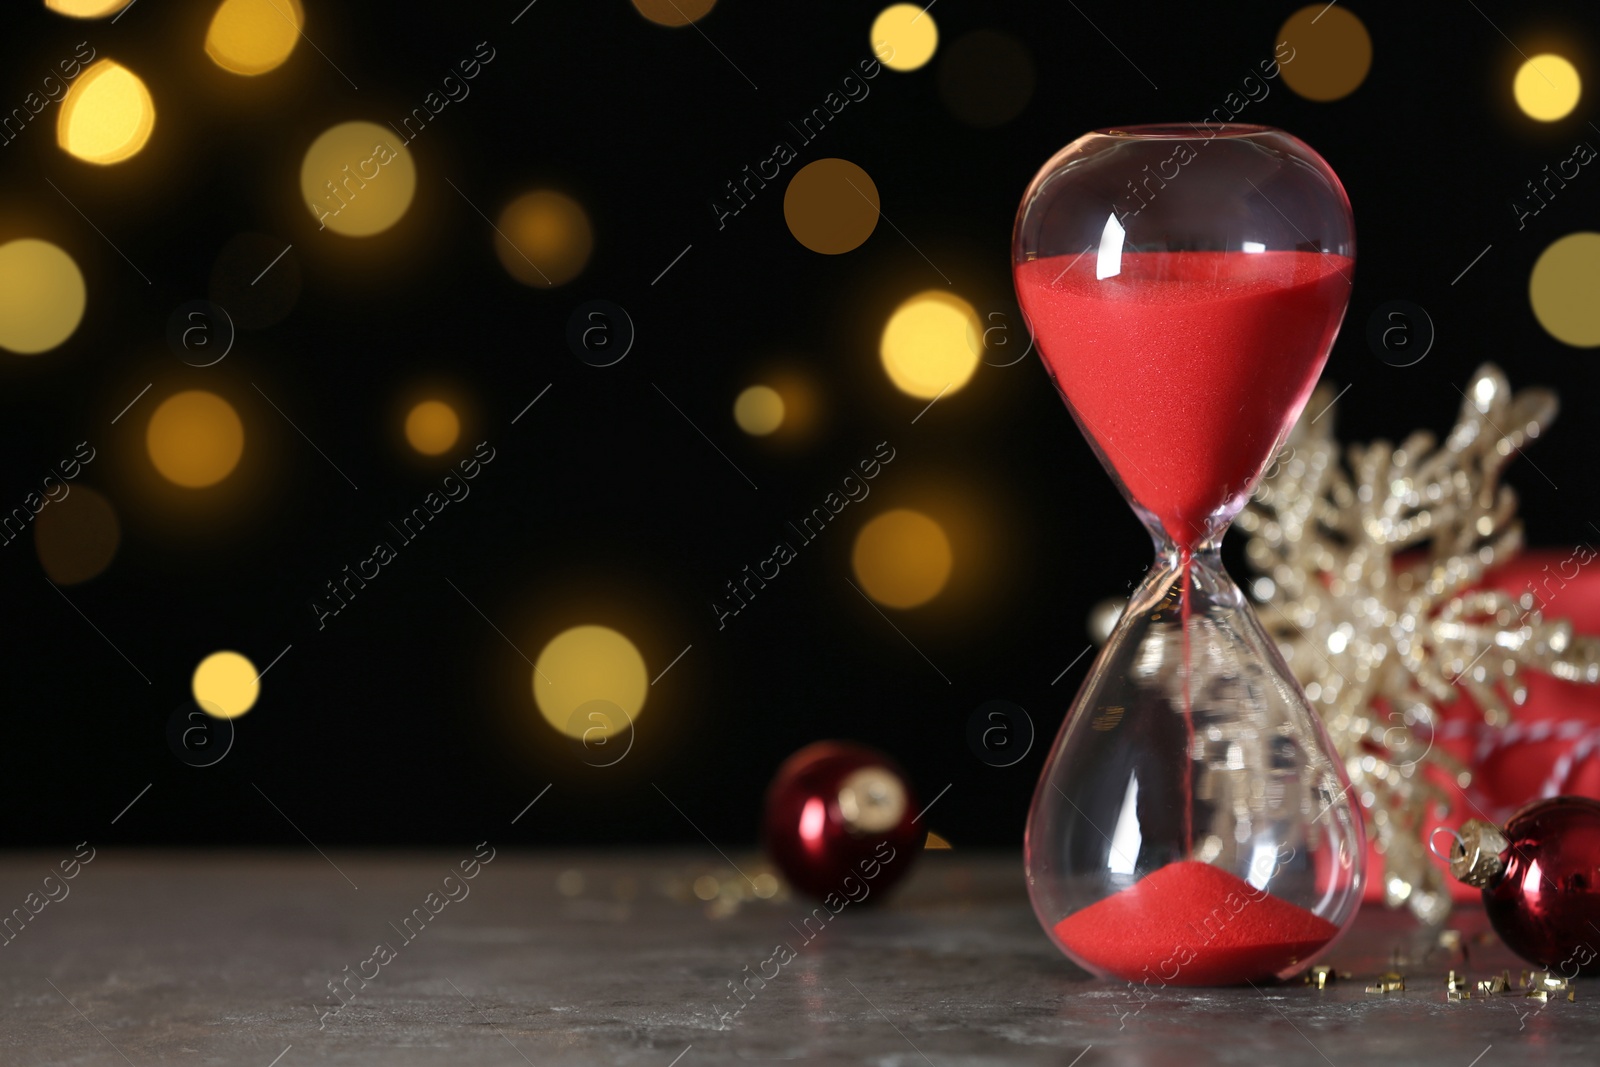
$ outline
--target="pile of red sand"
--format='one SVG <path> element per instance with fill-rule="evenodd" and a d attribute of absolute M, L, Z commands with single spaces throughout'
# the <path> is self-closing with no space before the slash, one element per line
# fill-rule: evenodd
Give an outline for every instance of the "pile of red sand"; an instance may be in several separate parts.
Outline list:
<path fill-rule="evenodd" d="M 1058 937 L 1082 962 L 1120 978 L 1160 985 L 1228 985 L 1264 979 L 1316 953 L 1340 932 L 1337 927 L 1308 911 L 1260 891 L 1230 873 L 1199 861 L 1180 861 L 1159 869 L 1134 885 L 1062 919 L 1054 928 Z"/>

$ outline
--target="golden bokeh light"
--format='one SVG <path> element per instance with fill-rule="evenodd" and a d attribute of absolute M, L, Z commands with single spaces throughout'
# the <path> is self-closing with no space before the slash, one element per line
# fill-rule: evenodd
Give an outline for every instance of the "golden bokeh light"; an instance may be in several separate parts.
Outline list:
<path fill-rule="evenodd" d="M 81 321 L 86 305 L 86 289 L 83 277 L 74 260 L 58 246 L 38 239 L 23 238 L 0 245 L 0 346 L 16 354 L 33 355 L 53 349 L 70 337 Z"/>
<path fill-rule="evenodd" d="M 1564 118 L 1574 110 L 1581 98 L 1581 78 L 1575 66 L 1562 56 L 1550 52 L 1528 58 L 1518 70 L 1513 81 L 1513 91 L 1516 102 L 1523 112 L 1535 120 L 1549 122 Z"/>
<path fill-rule="evenodd" d="M 1317 102 L 1329 102 L 1343 98 L 1356 90 L 1365 79 L 1371 67 L 1373 52 L 1370 34 L 1361 19 L 1344 7 L 1317 3 L 1298 9 L 1281 27 L 1275 41 L 1280 43 L 1275 54 L 1285 84 L 1298 95 Z"/>
<path fill-rule="evenodd" d="M 497 223 L 495 240 L 496 252 L 505 269 L 520 283 L 538 287 L 558 286 L 576 277 L 587 263 L 593 248 L 593 233 L 587 214 L 578 202 L 565 194 L 549 190 L 536 190 L 520 196 L 504 208 Z"/>
<path fill-rule="evenodd" d="M 870 32 L 870 45 L 883 64 L 893 70 L 905 72 L 919 69 L 932 58 L 938 46 L 938 32 L 934 19 L 920 4 L 900 3 L 886 8 L 874 19 Z"/>
<path fill-rule="evenodd" d="M 1531 273 L 1529 291 L 1532 309 L 1541 326 L 1557 340 L 1574 347 L 1589 348 L 1600 346 L 1600 232 L 1579 232 L 1565 236 L 1552 243 L 1538 258 Z"/>
<path fill-rule="evenodd" d="M 909 298 L 894 311 L 884 329 L 880 343 L 880 358 L 894 386 L 914 397 L 930 399 L 957 391 L 964 386 L 978 368 L 982 327 L 974 307 L 963 299 L 939 290 L 929 290 Z"/>
<path fill-rule="evenodd" d="M 57 139 L 60 147 L 75 157 L 94 164 L 107 165 L 126 160 L 139 152 L 150 138 L 155 122 L 155 104 L 143 81 L 129 69 L 109 59 L 103 59 L 86 69 L 71 85 L 62 101 L 57 126 Z"/>
<path fill-rule="evenodd" d="M 413 201 L 416 187 L 416 168 L 410 151 L 389 129 L 371 122 L 351 121 L 332 127 L 319 136 L 307 150 L 301 166 L 300 183 L 303 200 L 321 227 L 349 237 L 368 237 L 388 230 L 404 216 Z"/>
<path fill-rule="evenodd" d="M 67 495 L 49 501 L 39 513 L 34 524 L 35 547 L 42 566 L 50 580 L 59 585 L 78 584 L 99 575 L 108 567 L 115 555 L 120 542 L 120 525 L 114 508 L 106 497 L 85 485 L 68 485 L 62 483 Z M 47 489 L 47 496 L 55 492 Z"/>
<path fill-rule="evenodd" d="M 131 4 L 135 0 L 45 0 L 45 7 L 60 14 L 75 18 L 86 19 L 98 18 L 114 14 Z"/>
<path fill-rule="evenodd" d="M 648 684 L 644 659 L 631 641 L 616 630 L 600 625 L 581 625 L 562 632 L 545 645 L 536 662 L 531 684 L 536 704 L 547 722 L 562 734 L 581 739 L 610 736 L 626 729 L 644 706 Z M 595 701 L 605 701 L 621 710 L 625 719 L 616 722 L 612 716 L 601 716 L 593 721 L 573 718 L 580 707 Z"/>
<path fill-rule="evenodd" d="M 240 653 L 224 649 L 207 656 L 195 669 L 192 679 L 192 692 L 198 704 L 206 713 L 218 718 L 234 719 L 249 711 L 258 699 L 260 690 L 259 675 L 253 663 Z"/>
<path fill-rule="evenodd" d="M 633 5 L 639 13 L 652 22 L 669 27 L 680 27 L 689 25 L 706 16 L 715 6 L 717 0 L 632 0 Z"/>
<path fill-rule="evenodd" d="M 429 399 L 416 404 L 407 415 L 405 423 L 405 433 L 408 443 L 419 453 L 430 456 L 441 455 L 454 446 L 460 437 L 461 423 L 456 411 L 448 404 L 442 401 Z"/>
<path fill-rule="evenodd" d="M 865 593 L 883 606 L 903 609 L 921 606 L 936 597 L 949 581 L 953 565 L 953 555 L 949 538 L 940 524 L 921 512 L 901 508 L 884 512 L 866 523 L 857 534 L 852 556 L 852 567 Z"/>
<path fill-rule="evenodd" d="M 737 397 L 734 406 L 735 421 L 743 431 L 754 436 L 766 436 L 776 431 L 783 424 L 786 408 L 782 395 L 770 386 L 757 384 L 744 389 Z"/>
<path fill-rule="evenodd" d="M 938 72 L 938 85 L 941 98 L 954 117 L 965 124 L 978 128 L 989 128 L 1009 122 L 1022 112 L 1033 95 L 1036 75 L 1032 53 L 1021 40 L 1000 31 L 982 29 L 970 33 L 957 40 L 946 50 Z"/>
<path fill-rule="evenodd" d="M 875 229 L 880 213 L 879 192 L 869 174 L 857 164 L 841 158 L 824 158 L 812 162 L 796 173 L 787 186 L 784 201 L 785 221 L 794 237 L 805 247 L 822 254 L 841 254 L 855 249 L 868 239 Z"/>
<path fill-rule="evenodd" d="M 146 436 L 147 450 L 157 471 L 169 481 L 186 488 L 205 488 L 220 482 L 236 468 L 242 456 L 244 444 L 244 427 L 234 408 L 220 396 L 204 390 L 190 390 L 175 394 L 158 406 L 150 419 Z"/>
<path fill-rule="evenodd" d="M 250 76 L 266 73 L 283 64 L 295 49 L 304 23 L 304 13 L 298 0 L 223 0 L 214 13 L 205 40 L 205 52 L 219 66 L 233 73 Z"/>

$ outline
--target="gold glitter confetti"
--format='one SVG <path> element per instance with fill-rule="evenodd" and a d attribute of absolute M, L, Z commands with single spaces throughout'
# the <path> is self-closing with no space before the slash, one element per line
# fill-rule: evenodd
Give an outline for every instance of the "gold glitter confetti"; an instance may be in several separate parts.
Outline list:
<path fill-rule="evenodd" d="M 1405 991 L 1404 977 L 1398 973 L 1387 972 L 1377 976 L 1377 982 L 1366 987 L 1366 993 L 1382 993 L 1401 992 Z"/>
<path fill-rule="evenodd" d="M 1570 984 L 1568 978 L 1548 972 L 1536 972 L 1533 976 L 1535 986 L 1551 991 L 1564 991 L 1569 989 Z"/>

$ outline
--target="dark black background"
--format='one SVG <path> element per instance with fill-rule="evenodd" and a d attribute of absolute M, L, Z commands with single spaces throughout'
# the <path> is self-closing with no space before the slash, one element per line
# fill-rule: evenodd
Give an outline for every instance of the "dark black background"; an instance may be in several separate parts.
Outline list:
<path fill-rule="evenodd" d="M 13 106 L 83 39 L 143 75 L 158 105 L 157 130 L 142 154 L 111 169 L 82 165 L 55 148 L 53 108 L 0 154 L 0 239 L 40 235 L 67 248 L 87 276 L 89 311 L 69 342 L 38 358 L 0 357 L 0 492 L 8 509 L 85 438 L 99 453 L 82 477 L 118 506 L 124 542 L 105 574 L 60 596 L 46 581 L 28 537 L 2 549 L 0 842 L 17 845 L 68 842 L 302 844 L 284 814 L 320 845 L 497 839 L 602 844 L 700 840 L 663 793 L 718 842 L 754 842 L 762 792 L 783 756 L 817 738 L 855 737 L 901 759 L 926 800 L 951 785 L 926 822 L 957 845 L 1018 843 L 1034 779 L 1089 658 L 1080 659 L 1090 605 L 1125 590 L 1149 560 L 1148 540 L 1093 458 L 1034 358 L 980 373 L 931 409 L 892 388 L 877 362 L 876 336 L 892 307 L 919 289 L 951 288 L 988 313 L 1010 314 L 1009 233 L 1021 190 L 1048 155 L 1095 126 L 1203 117 L 1268 55 L 1294 4 L 936 3 L 942 52 L 919 72 L 885 71 L 809 146 L 786 131 L 864 57 L 877 4 L 725 0 L 694 30 L 651 25 L 624 0 L 540 0 L 511 26 L 522 3 L 414 6 L 307 2 L 309 38 L 277 72 L 245 80 L 214 67 L 200 46 L 211 7 L 144 1 L 113 24 L 57 18 L 36 3 L 8 4 L 0 34 L 0 105 Z M 1600 146 L 1588 97 L 1568 120 L 1540 125 L 1515 111 L 1508 86 L 1523 53 L 1555 45 L 1593 81 L 1595 22 L 1584 3 L 1351 4 L 1375 40 L 1371 75 L 1345 100 L 1314 104 L 1278 82 L 1242 119 L 1287 128 L 1318 148 L 1346 183 L 1358 224 L 1355 297 L 1325 375 L 1342 386 L 1339 432 L 1352 441 L 1450 427 L 1472 368 L 1493 359 L 1516 383 L 1557 387 L 1566 412 L 1532 455 L 1512 469 L 1532 543 L 1572 544 L 1598 520 L 1592 420 L 1600 384 L 1591 353 L 1556 343 L 1531 316 L 1526 285 L 1535 258 L 1556 237 L 1594 226 L 1600 177 L 1586 170 L 1520 233 L 1509 201 L 1582 138 Z M 484 40 L 497 58 L 411 145 L 420 179 L 412 210 L 389 234 L 359 242 L 317 231 L 298 194 L 299 159 L 316 134 L 342 120 L 398 121 Z M 650 694 L 630 757 L 607 770 L 586 766 L 537 718 L 524 661 L 447 583 L 448 578 L 530 657 L 567 625 L 602 621 L 632 636 L 654 674 L 693 644 Z M 490 440 L 498 457 L 418 542 L 320 633 L 309 601 L 443 474 L 408 454 L 398 430 L 408 398 L 430 384 L 464 398 L 467 442 Z M 304 287 L 293 313 L 207 370 L 185 367 L 164 340 L 173 309 L 202 296 L 222 246 L 246 230 L 289 244 Z M 944 597 L 887 621 L 846 583 L 853 532 L 877 509 L 900 504 L 951 517 L 958 575 Z M 159 484 L 143 455 L 143 419 L 164 394 L 197 386 L 229 397 L 248 427 L 245 463 L 203 503 Z M 585 205 L 597 234 L 593 258 L 578 279 L 550 291 L 515 284 L 496 260 L 486 214 L 532 187 L 562 188 Z M 164 733 L 200 657 L 235 647 L 263 666 L 289 645 L 221 764 L 196 770 L 173 758 Z M 873 175 L 887 221 L 854 253 L 821 257 L 785 230 L 781 180 L 827 155 L 848 157 Z M 1038 87 L 1020 118 L 992 130 L 966 128 L 941 103 L 937 78 L 949 44 L 983 27 L 1013 33 L 1033 50 Z M 897 452 L 872 489 L 720 633 L 711 600 L 882 440 Z M 740 434 L 729 415 L 733 396 L 775 365 L 803 368 L 818 388 L 822 418 L 811 441 L 788 449 Z M 625 306 L 639 333 L 629 357 L 607 370 L 584 365 L 563 339 L 573 308 L 597 297 Z M 981 763 L 965 740 L 972 710 L 996 697 L 1025 706 L 1040 734 L 1027 758 L 1004 770 Z M 1367 317 L 1395 298 L 1425 306 L 1439 337 L 1420 365 L 1388 367 L 1364 343 Z M 801 158 L 720 232 L 709 201 L 782 138 Z M 361 487 L 356 491 L 261 399 L 265 392 Z M 665 393 L 760 487 L 754 490 L 660 394 Z M 554 789 L 512 830 L 508 821 L 550 782 Z M 114 427 L 110 420 L 150 381 L 155 387 Z M 109 821 L 149 783 L 152 789 L 114 828 Z"/>

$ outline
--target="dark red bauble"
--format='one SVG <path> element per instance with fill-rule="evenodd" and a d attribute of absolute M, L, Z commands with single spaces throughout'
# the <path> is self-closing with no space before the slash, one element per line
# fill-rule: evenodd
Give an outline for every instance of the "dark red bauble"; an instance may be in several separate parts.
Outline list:
<path fill-rule="evenodd" d="M 916 855 L 919 830 L 913 821 L 919 815 L 915 797 L 904 772 L 886 755 L 854 743 L 826 741 L 812 744 L 791 755 L 780 767 L 767 792 L 762 835 L 769 855 L 793 886 L 837 911 L 845 902 L 862 903 L 875 899 L 907 873 Z"/>
<path fill-rule="evenodd" d="M 1452 869 L 1458 878 L 1481 888 L 1488 917 L 1504 943 L 1522 957 L 1563 976 L 1600 975 L 1600 802 L 1582 797 L 1563 796 L 1539 801 L 1523 807 L 1501 828 L 1474 819 L 1461 827 L 1461 841 L 1452 857 Z"/>

